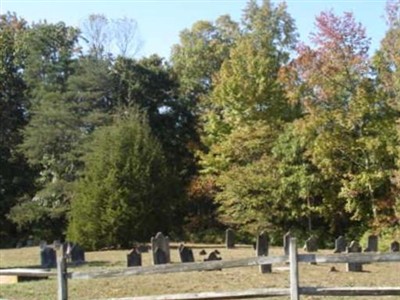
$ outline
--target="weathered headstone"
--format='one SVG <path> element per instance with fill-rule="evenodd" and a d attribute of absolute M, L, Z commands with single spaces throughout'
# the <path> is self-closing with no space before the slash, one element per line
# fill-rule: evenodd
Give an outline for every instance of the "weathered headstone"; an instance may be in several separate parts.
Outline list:
<path fill-rule="evenodd" d="M 226 243 L 226 247 L 227 249 L 231 249 L 235 247 L 235 235 L 233 230 L 231 229 L 227 229 L 226 232 L 226 237 L 225 239 Z"/>
<path fill-rule="evenodd" d="M 359 253 L 362 251 L 361 247 L 357 241 L 352 241 L 347 249 L 347 253 Z M 347 263 L 347 272 L 362 272 L 362 264 L 360 263 Z"/>
<path fill-rule="evenodd" d="M 378 252 L 378 237 L 374 235 L 369 235 L 367 241 L 367 246 L 364 250 L 364 252 Z"/>
<path fill-rule="evenodd" d="M 346 239 L 342 236 L 339 236 L 335 241 L 335 246 L 334 253 L 339 253 L 344 252 L 346 251 L 347 243 Z"/>
<path fill-rule="evenodd" d="M 158 232 L 155 237 L 151 237 L 151 244 L 153 260 L 153 264 L 159 264 L 161 260 L 162 262 L 163 263 L 170 263 L 170 253 L 169 238 L 164 236 L 161 232 Z M 158 254 L 156 253 L 158 250 Z M 165 255 L 165 260 L 164 258 Z"/>
<path fill-rule="evenodd" d="M 194 262 L 194 257 L 192 249 L 181 244 L 178 249 L 181 262 L 183 263 Z"/>
<path fill-rule="evenodd" d="M 289 231 L 284 235 L 283 239 L 283 243 L 284 253 L 285 255 L 289 255 L 289 250 L 290 240 L 292 236 L 291 237 L 291 232 Z"/>
<path fill-rule="evenodd" d="M 268 256 L 269 250 L 269 237 L 264 231 L 257 235 L 256 246 L 256 256 Z M 271 273 L 272 271 L 272 265 L 270 264 L 263 264 L 265 265 L 260 265 L 259 268 L 260 273 Z"/>
<path fill-rule="evenodd" d="M 142 264 L 142 260 L 141 253 L 135 246 L 129 254 L 127 254 L 127 267 L 141 266 Z"/>
<path fill-rule="evenodd" d="M 44 268 L 55 268 L 57 267 L 56 252 L 53 248 L 49 247 L 45 246 L 47 247 L 41 248 L 40 253 L 41 267 Z"/>
<path fill-rule="evenodd" d="M 400 252 L 400 246 L 399 242 L 395 241 L 393 241 L 390 246 L 390 251 L 393 252 Z"/>
<path fill-rule="evenodd" d="M 305 242 L 305 243 L 304 247 L 305 251 L 310 252 L 317 252 L 318 250 L 318 241 L 316 237 L 314 236 L 310 236 Z"/>

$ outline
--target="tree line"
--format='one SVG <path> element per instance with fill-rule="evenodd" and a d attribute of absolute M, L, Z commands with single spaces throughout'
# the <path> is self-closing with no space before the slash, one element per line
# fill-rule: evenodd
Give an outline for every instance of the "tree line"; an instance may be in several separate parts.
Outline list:
<path fill-rule="evenodd" d="M 294 20 L 283 3 L 250 0 L 244 7 L 241 21 L 236 21 L 226 14 L 213 21 L 198 21 L 180 33 L 180 42 L 172 47 L 169 60 L 153 55 L 139 59 L 132 58 L 141 44 L 135 21 L 127 18 L 111 20 L 101 15 L 90 15 L 80 28 L 42 22 L 30 24 L 11 12 L 0 16 L 0 121 L 0 245 L 9 247 L 31 235 L 39 239 L 65 238 L 78 242 L 90 250 L 108 247 L 129 247 L 133 241 L 147 241 L 157 231 L 163 231 L 175 238 L 206 241 L 217 239 L 223 229 L 229 226 L 236 229 L 244 241 L 260 229 L 272 232 L 273 241 L 278 242 L 282 233 L 290 229 L 300 236 L 311 233 L 325 236 L 326 243 L 341 233 L 359 238 L 366 232 L 392 236 L 399 235 L 400 223 L 400 125 L 400 1 L 388 0 L 386 8 L 387 31 L 377 51 L 369 55 L 370 41 L 363 26 L 349 12 L 339 16 L 328 10 L 317 16 L 309 45 L 299 40 Z"/>

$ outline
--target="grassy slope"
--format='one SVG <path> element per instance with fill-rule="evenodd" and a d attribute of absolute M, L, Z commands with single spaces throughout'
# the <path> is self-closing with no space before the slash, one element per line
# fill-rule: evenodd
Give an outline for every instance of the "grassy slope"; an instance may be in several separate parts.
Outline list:
<path fill-rule="evenodd" d="M 251 288 L 284 287 L 289 286 L 288 271 L 278 270 L 285 265 L 276 265 L 272 274 L 259 274 L 257 267 L 238 268 L 219 271 L 197 272 L 155 275 L 149 275 L 121 278 L 82 280 L 69 280 L 69 299 L 92 299 L 146 295 L 193 292 L 239 290 Z M 302 286 L 400 286 L 400 263 L 365 264 L 363 273 L 346 273 L 344 264 L 334 265 L 338 272 L 330 272 L 331 264 L 316 265 L 300 264 L 300 280 Z M 39 300 L 56 299 L 57 286 L 56 278 L 45 280 L 6 285 L 0 285 L 0 298 L 20 300 L 24 299 Z M 87 265 L 69 269 L 69 271 L 79 271 L 100 269 L 120 268 L 125 266 L 127 250 L 116 251 L 86 252 Z M 0 250 L 0 268 L 11 267 L 27 267 L 39 265 L 39 247 L 17 249 Z M 246 245 L 229 251 L 216 244 L 205 250 L 219 249 L 224 260 L 254 256 L 254 251 Z M 203 259 L 198 253 L 205 245 L 196 245 L 194 251 L 196 262 Z M 179 261 L 177 249 L 172 249 L 171 253 L 173 264 Z M 143 265 L 150 265 L 150 253 L 143 253 Z M 274 247 L 271 251 L 271 255 L 282 255 L 282 250 Z M 308 296 L 302 296 L 302 299 L 322 299 L 322 297 Z M 352 297 L 330 297 L 325 299 L 349 299 Z M 356 297 L 361 300 L 371 299 L 371 297 Z M 384 299 L 399 299 L 393 296 Z M 328 254 L 332 251 L 320 251 Z M 283 296 L 275 299 L 285 299 Z M 374 300 L 380 299 L 375 296 Z"/>

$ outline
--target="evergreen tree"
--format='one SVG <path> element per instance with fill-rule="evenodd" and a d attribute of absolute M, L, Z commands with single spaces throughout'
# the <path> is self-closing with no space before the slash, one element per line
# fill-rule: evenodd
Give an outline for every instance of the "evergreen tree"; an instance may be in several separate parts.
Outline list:
<path fill-rule="evenodd" d="M 160 144 L 154 137 L 146 119 L 138 109 L 127 109 L 116 116 L 115 122 L 111 125 L 99 128 L 94 133 L 88 145 L 88 151 L 84 159 L 85 167 L 82 178 L 77 183 L 71 209 L 70 222 L 68 230 L 68 238 L 81 244 L 88 249 L 98 249 L 104 247 L 129 247 L 133 241 L 141 241 L 148 240 L 151 235 L 160 230 L 165 232 L 169 230 L 179 198 L 176 192 L 176 181 L 169 170 Z"/>

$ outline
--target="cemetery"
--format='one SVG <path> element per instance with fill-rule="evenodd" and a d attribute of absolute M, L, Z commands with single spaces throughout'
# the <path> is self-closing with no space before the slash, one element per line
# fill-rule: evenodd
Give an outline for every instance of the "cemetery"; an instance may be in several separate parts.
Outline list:
<path fill-rule="evenodd" d="M 173 242 L 161 232 L 156 233 L 147 244 L 135 244 L 132 249 L 86 252 L 78 245 L 70 242 L 62 244 L 57 241 L 51 244 L 41 242 L 39 246 L 35 246 L 9 250 L 0 250 L 0 297 L 16 299 L 98 299 L 151 299 L 233 299 L 261 298 L 276 299 L 321 299 L 301 297 L 302 292 L 305 295 L 330 295 L 329 299 L 346 299 L 338 296 L 360 292 L 360 299 L 369 299 L 375 295 L 389 299 L 396 299 L 400 294 L 398 274 L 400 267 L 399 242 L 393 241 L 388 252 L 379 252 L 379 237 L 372 235 L 368 237 L 366 243 L 362 245 L 357 241 L 346 241 L 345 236 L 339 236 L 335 241 L 335 249 L 318 249 L 318 237 L 312 235 L 301 245 L 292 246 L 296 241 L 290 231 L 282 237 L 283 247 L 270 247 L 268 232 L 261 232 L 256 235 L 254 245 L 236 244 L 234 230 L 227 229 L 224 244 L 192 244 L 181 242 Z M 293 295 L 293 282 L 296 283 L 297 295 Z M 293 265 L 298 266 L 297 273 L 293 273 Z M 350 258 L 354 259 L 349 263 L 343 263 Z M 296 256 L 292 253 L 296 247 Z M 354 258 L 359 253 L 362 257 Z"/>

